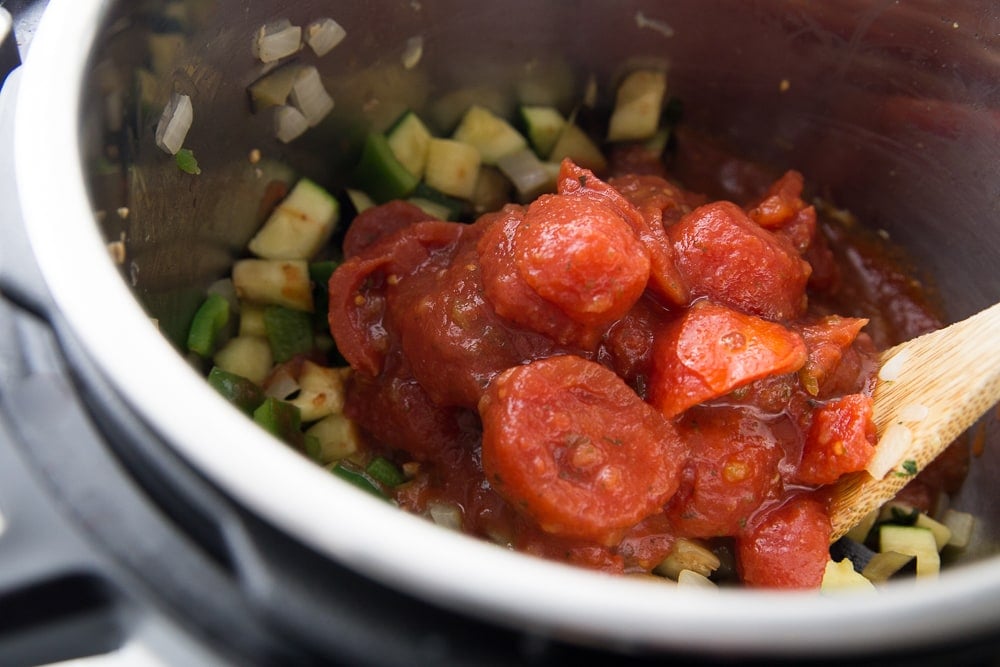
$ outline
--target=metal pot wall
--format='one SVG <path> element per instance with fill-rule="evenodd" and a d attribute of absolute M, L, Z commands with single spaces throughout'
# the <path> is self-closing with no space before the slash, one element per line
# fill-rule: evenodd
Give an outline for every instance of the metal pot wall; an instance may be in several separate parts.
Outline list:
<path fill-rule="evenodd" d="M 668 62 L 671 94 L 684 99 L 687 122 L 723 137 L 736 151 L 779 167 L 795 167 L 837 204 L 887 232 L 939 286 L 949 318 L 958 319 L 998 300 L 1000 173 L 999 18 L 992 3 L 743 2 L 735 0 L 506 2 L 252 3 L 234 0 L 98 3 L 52 0 L 20 77 L 14 120 L 13 161 L 17 206 L 42 276 L 22 270 L 9 242 L 1 257 L 6 289 L 20 292 L 50 318 L 80 364 L 115 400 L 91 396 L 89 406 L 113 424 L 126 412 L 164 447 L 140 458 L 154 470 L 168 457 L 226 500 L 333 563 L 438 607 L 531 633 L 620 650 L 793 657 L 887 652 L 978 639 L 1000 628 L 1000 564 L 995 555 L 1000 521 L 992 481 L 1000 470 L 995 418 L 988 418 L 986 444 L 956 504 L 980 517 L 975 546 L 935 583 L 894 585 L 872 598 L 726 590 L 711 594 L 607 577 L 523 556 L 437 528 L 361 494 L 277 443 L 216 396 L 173 346 L 208 283 L 224 275 L 257 224 L 254 214 L 271 160 L 330 182 L 354 159 L 359 127 L 383 128 L 403 107 L 416 107 L 446 127 L 459 89 L 500 106 L 526 100 L 571 105 L 591 75 L 605 92 L 629 62 Z M 250 113 L 245 90 L 264 70 L 250 52 L 251 35 L 264 23 L 284 17 L 298 24 L 329 14 L 348 29 L 346 42 L 317 64 L 337 105 L 328 121 L 288 147 L 274 140 L 270 116 Z M 152 142 L 156 118 L 136 103 L 133 86 L 137 66 L 151 67 L 167 88 L 190 94 L 196 117 L 186 144 L 195 150 L 203 172 L 197 178 L 181 172 Z M 416 67 L 405 68 L 400 57 L 413 36 L 423 37 L 423 55 Z M 174 55 L 148 50 L 152 33 L 176 35 Z M 124 239 L 125 261 L 117 266 L 106 244 Z M 217 552 L 233 552 L 232 535 L 222 531 Z M 257 166 L 246 159 L 254 148 L 266 159 Z"/>

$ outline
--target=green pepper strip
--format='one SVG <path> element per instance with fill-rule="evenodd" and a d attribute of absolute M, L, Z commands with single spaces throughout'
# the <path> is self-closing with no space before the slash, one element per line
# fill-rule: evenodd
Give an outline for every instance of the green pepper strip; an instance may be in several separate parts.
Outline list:
<path fill-rule="evenodd" d="M 218 335 L 229 321 L 230 309 L 229 303 L 223 296 L 211 293 L 198 309 L 192 321 L 187 341 L 187 346 L 189 350 L 203 357 L 209 357 L 213 352 L 218 341 Z"/>

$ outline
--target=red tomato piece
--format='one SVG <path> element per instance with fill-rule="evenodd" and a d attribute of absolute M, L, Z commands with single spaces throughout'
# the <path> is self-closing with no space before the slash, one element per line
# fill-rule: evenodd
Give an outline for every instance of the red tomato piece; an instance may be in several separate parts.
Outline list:
<path fill-rule="evenodd" d="M 662 224 L 668 226 L 677 222 L 684 215 L 706 202 L 704 197 L 690 193 L 659 176 L 630 173 L 609 180 L 608 184 L 617 190 L 640 212 L 647 208 L 652 208 L 660 211 Z"/>
<path fill-rule="evenodd" d="M 487 479 L 501 496 L 536 522 L 546 532 L 562 536 L 589 539 L 605 545 L 617 544 L 627 529 L 660 509 L 676 490 L 688 448 L 672 424 L 642 400 L 609 369 L 576 356 L 566 355 L 540 360 L 510 369 L 494 379 L 478 406 L 483 423 L 482 460 Z"/>
<path fill-rule="evenodd" d="M 549 337 L 560 345 L 575 346 L 582 350 L 591 351 L 596 347 L 601 335 L 600 329 L 577 322 L 554 304 L 542 298 L 524 279 L 515 265 L 514 252 L 514 241 L 516 233 L 524 217 L 524 207 L 509 205 L 499 212 L 483 216 L 474 226 L 485 229 L 477 245 L 477 250 L 485 296 L 499 316 L 514 324 Z"/>
<path fill-rule="evenodd" d="M 523 221 L 516 230 L 514 241 L 515 265 L 523 279 L 539 296 L 558 307 L 572 319 L 585 325 L 596 327 L 606 326 L 626 313 L 642 294 L 649 278 L 650 262 L 647 252 L 625 220 L 610 206 L 602 201 L 567 195 L 547 195 L 539 198 L 528 207 Z"/>
<path fill-rule="evenodd" d="M 411 203 L 400 200 L 394 200 L 368 209 L 357 215 L 345 233 L 343 248 L 344 257 L 348 258 L 359 254 L 379 241 L 413 224 L 431 219 L 424 211 Z"/>
<path fill-rule="evenodd" d="M 681 273 L 676 265 L 673 248 L 664 229 L 662 211 L 654 206 L 646 206 L 641 212 L 621 193 L 613 187 L 597 178 L 593 173 L 576 165 L 568 159 L 562 163 L 558 179 L 559 194 L 579 196 L 589 200 L 601 202 L 616 211 L 629 225 L 645 247 L 650 263 L 650 287 L 668 301 L 680 305 L 686 305 L 688 301 L 688 291 Z"/>
<path fill-rule="evenodd" d="M 527 358 L 550 356 L 556 348 L 553 342 L 541 334 L 508 327 L 495 312 L 485 298 L 474 240 L 471 233 L 465 235 L 453 260 L 446 269 L 418 272 L 399 282 L 389 303 L 390 318 L 414 377 L 418 380 L 435 404 L 475 408 L 485 388 L 495 375 Z"/>
<path fill-rule="evenodd" d="M 764 228 L 779 228 L 789 223 L 796 215 L 800 211 L 808 206 L 801 198 L 804 185 L 803 176 L 798 171 L 790 170 L 770 186 L 765 194 L 753 205 L 749 207 L 747 211 L 749 218 Z"/>
<path fill-rule="evenodd" d="M 784 451 L 766 424 L 748 410 L 728 408 L 708 408 L 690 411 L 678 426 L 683 438 L 691 444 L 691 454 L 683 475 L 681 487 L 667 506 L 666 512 L 679 536 L 710 537 L 734 535 L 742 530 L 751 516 L 764 501 L 776 497 L 781 490 L 781 480 L 778 474 L 778 465 Z"/>
<path fill-rule="evenodd" d="M 386 294 L 400 278 L 411 273 L 438 253 L 454 251 L 454 245 L 466 230 L 467 226 L 436 220 L 409 225 L 367 248 L 360 254 L 349 258 L 334 271 L 329 282 L 329 308 L 328 321 L 338 349 L 353 368 L 375 376 L 381 369 L 385 352 L 389 346 L 388 333 L 383 324 Z"/>
<path fill-rule="evenodd" d="M 807 392 L 813 396 L 819 396 L 826 389 L 827 379 L 834 375 L 845 353 L 852 345 L 863 327 L 868 323 L 868 319 L 856 318 L 847 318 L 834 315 L 825 317 L 814 323 L 796 327 L 805 340 L 808 351 L 808 360 L 799 372 L 800 381 Z"/>
<path fill-rule="evenodd" d="M 823 504 L 808 496 L 794 496 L 780 506 L 768 510 L 756 519 L 750 529 L 737 537 L 736 544 L 738 569 L 745 584 L 752 587 L 791 589 L 811 589 L 820 587 L 829 553 L 830 521 Z"/>
<path fill-rule="evenodd" d="M 681 317 L 656 335 L 652 372 L 650 379 L 650 402 L 670 418 L 703 401 L 724 395 L 736 388 L 763 377 L 797 371 L 807 360 L 806 345 L 799 334 L 779 324 L 741 313 L 709 301 L 698 301 Z"/>
<path fill-rule="evenodd" d="M 698 208 L 667 229 L 674 248 L 677 265 L 693 297 L 704 297 L 747 313 L 777 321 L 794 319 L 803 312 L 805 304 L 805 289 L 811 270 L 809 264 L 802 260 L 789 242 L 757 225 L 735 204 L 719 201 Z"/>
<path fill-rule="evenodd" d="M 802 458 L 796 473 L 796 480 L 802 484 L 819 485 L 832 484 L 843 474 L 862 470 L 873 455 L 877 441 L 875 425 L 872 420 L 872 398 L 859 394 L 852 394 L 820 407 L 813 413 L 809 430 L 804 443 Z"/>
<path fill-rule="evenodd" d="M 359 425 L 378 441 L 393 448 L 407 451 L 417 460 L 444 463 L 458 455 L 447 453 L 473 447 L 477 434 L 474 425 L 474 413 L 456 408 L 442 408 L 434 405 L 423 388 L 401 368 L 397 374 L 373 378 L 361 373 L 352 373 L 346 396 L 344 414 Z"/>

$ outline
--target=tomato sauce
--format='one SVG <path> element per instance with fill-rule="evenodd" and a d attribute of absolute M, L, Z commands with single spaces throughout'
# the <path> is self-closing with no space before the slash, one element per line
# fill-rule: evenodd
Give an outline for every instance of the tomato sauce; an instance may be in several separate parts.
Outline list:
<path fill-rule="evenodd" d="M 395 491 L 400 506 L 420 514 L 439 504 L 460 509 L 462 530 L 531 554 L 612 572 L 648 572 L 666 558 L 679 537 L 731 540 L 740 576 L 747 585 L 792 588 L 818 587 L 828 555 L 830 526 L 821 489 L 844 474 L 863 469 L 875 446 L 870 397 L 878 348 L 940 325 L 890 262 L 818 220 L 816 210 L 802 199 L 803 177 L 792 171 L 766 182 L 757 170 L 693 141 L 686 168 L 694 182 L 725 181 L 725 173 L 750 175 L 727 183 L 742 199 L 715 202 L 670 180 L 660 165 L 627 150 L 611 157 L 612 174 L 606 181 L 568 161 L 563 163 L 556 192 L 524 205 L 510 204 L 469 224 L 431 221 L 409 204 L 395 202 L 370 209 L 357 217 L 345 238 L 345 260 L 330 279 L 330 325 L 339 349 L 354 369 L 344 410 L 384 453 L 407 465 L 412 478 Z"/>

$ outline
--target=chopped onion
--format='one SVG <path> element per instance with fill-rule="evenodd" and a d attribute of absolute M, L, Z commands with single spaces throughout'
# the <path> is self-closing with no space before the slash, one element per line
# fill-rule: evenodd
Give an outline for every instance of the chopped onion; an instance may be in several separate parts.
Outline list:
<path fill-rule="evenodd" d="M 882 365 L 878 375 L 880 380 L 888 382 L 897 380 L 909 356 L 908 350 L 904 349 L 899 352 Z"/>
<path fill-rule="evenodd" d="M 907 405 L 900 409 L 897 415 L 899 420 L 907 422 L 919 422 L 925 419 L 929 413 L 929 407 L 916 403 Z"/>
<path fill-rule="evenodd" d="M 310 127 L 317 125 L 333 108 L 334 102 L 324 87 L 318 71 L 315 67 L 306 67 L 296 77 L 290 93 L 290 101 L 302 114 Z"/>
<path fill-rule="evenodd" d="M 305 41 L 310 46 L 317 56 L 324 56 L 341 42 L 346 36 L 346 30 L 339 24 L 331 18 L 323 18 L 312 22 L 307 27 L 305 33 Z"/>
<path fill-rule="evenodd" d="M 707 577 L 700 573 L 695 571 L 684 569 L 678 575 L 677 580 L 677 584 L 681 586 L 706 589 L 716 589 L 719 587 Z"/>
<path fill-rule="evenodd" d="M 277 138 L 284 143 L 288 143 L 302 135 L 309 127 L 308 121 L 301 111 L 294 107 L 286 105 L 282 105 L 277 108 L 275 114 L 275 133 Z"/>
<path fill-rule="evenodd" d="M 460 508 L 455 505 L 450 503 L 434 502 L 428 503 L 428 512 L 432 520 L 438 525 L 455 530 L 461 530 L 462 526 L 462 513 Z"/>
<path fill-rule="evenodd" d="M 300 26 L 293 26 L 286 18 L 262 26 L 257 32 L 251 47 L 255 56 L 265 63 L 272 62 L 295 53 L 301 48 L 302 30 Z"/>
<path fill-rule="evenodd" d="M 539 191 L 554 183 L 553 175 L 542 161 L 535 154 L 530 148 L 526 148 L 502 157 L 497 162 L 497 166 L 500 170 L 514 185 L 520 195 L 527 197 L 537 195 Z"/>
<path fill-rule="evenodd" d="M 967 547 L 971 539 L 975 524 L 975 519 L 973 515 L 965 512 L 960 512 L 949 508 L 944 514 L 941 521 L 951 531 L 948 545 L 958 548 L 963 548 Z"/>
<path fill-rule="evenodd" d="M 300 390 L 300 385 L 293 373 L 289 365 L 285 364 L 277 367 L 273 373 L 267 379 L 264 385 L 265 394 L 283 401 L 295 393 Z"/>
<path fill-rule="evenodd" d="M 401 59 L 401 61 L 405 69 L 412 69 L 420 62 L 423 52 L 423 45 L 424 41 L 422 36 L 414 36 L 407 40 Z"/>
<path fill-rule="evenodd" d="M 874 454 L 865 468 L 874 479 L 882 479 L 899 463 L 912 441 L 912 433 L 908 427 L 895 423 L 887 428 L 878 443 Z"/>
<path fill-rule="evenodd" d="M 182 147 L 193 121 L 193 107 L 189 96 L 178 93 L 174 93 L 161 114 L 155 133 L 155 140 L 158 147 L 170 154 L 176 154 Z"/>

